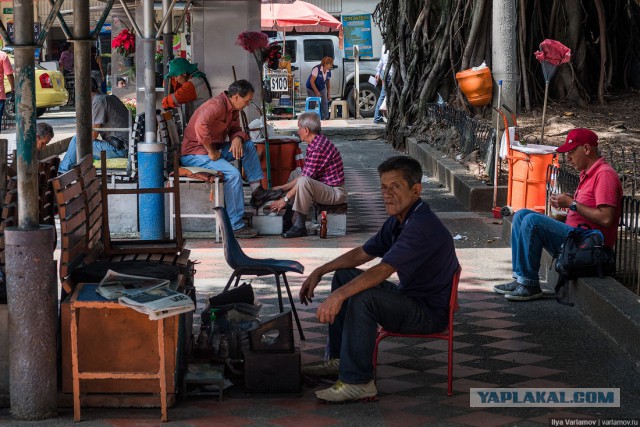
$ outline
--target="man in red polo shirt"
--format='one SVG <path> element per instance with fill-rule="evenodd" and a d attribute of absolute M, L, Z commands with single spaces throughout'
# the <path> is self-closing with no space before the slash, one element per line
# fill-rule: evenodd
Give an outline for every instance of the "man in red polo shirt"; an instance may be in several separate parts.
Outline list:
<path fill-rule="evenodd" d="M 602 231 L 606 246 L 614 248 L 621 210 L 622 190 L 618 174 L 598 153 L 598 136 L 589 129 L 580 128 L 569 131 L 565 143 L 556 150 L 560 153 L 566 153 L 567 159 L 580 173 L 580 181 L 575 194 L 555 194 L 550 197 L 552 207 L 569 209 L 565 223 L 527 209 L 520 209 L 513 218 L 511 243 L 512 253 L 513 282 L 494 286 L 494 291 L 513 301 L 528 301 L 542 297 L 538 274 L 543 247 L 552 254 L 556 254 L 570 231 L 581 224 L 586 224 L 593 229 Z"/>
<path fill-rule="evenodd" d="M 305 164 L 301 174 L 287 184 L 273 188 L 283 191 L 283 197 L 273 202 L 270 207 L 271 211 L 287 210 L 283 222 L 283 232 L 282 237 L 287 238 L 303 237 L 307 235 L 306 222 L 309 206 L 314 202 L 326 205 L 338 205 L 346 202 L 347 192 L 344 186 L 344 172 L 342 158 L 336 146 L 325 136 L 321 132 L 321 123 L 320 118 L 315 112 L 307 112 L 300 115 L 298 119 L 298 133 L 302 141 L 308 143 L 305 159 Z"/>

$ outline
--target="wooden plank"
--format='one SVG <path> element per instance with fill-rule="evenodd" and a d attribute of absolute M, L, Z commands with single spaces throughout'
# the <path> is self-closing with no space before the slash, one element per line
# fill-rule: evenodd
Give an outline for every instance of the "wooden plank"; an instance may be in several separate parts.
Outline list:
<path fill-rule="evenodd" d="M 61 219 L 60 223 L 61 233 L 65 234 L 74 230 L 80 226 L 87 227 L 83 224 L 86 220 L 86 216 L 84 210 L 80 210 L 75 216 L 69 218 Z"/>
<path fill-rule="evenodd" d="M 78 171 L 74 168 L 73 168 L 63 174 L 58 176 L 59 177 L 54 178 L 52 183 L 55 191 L 57 191 L 70 185 L 74 182 L 78 181 L 79 176 Z"/>
<path fill-rule="evenodd" d="M 61 222 L 78 214 L 79 211 L 84 211 L 84 201 L 82 197 L 76 197 L 76 198 L 64 204 L 58 203 L 59 214 Z"/>
<path fill-rule="evenodd" d="M 84 241 L 80 241 L 74 246 L 66 249 L 61 252 L 61 261 L 68 264 L 75 260 L 79 257 L 83 257 L 86 253 L 86 245 Z"/>

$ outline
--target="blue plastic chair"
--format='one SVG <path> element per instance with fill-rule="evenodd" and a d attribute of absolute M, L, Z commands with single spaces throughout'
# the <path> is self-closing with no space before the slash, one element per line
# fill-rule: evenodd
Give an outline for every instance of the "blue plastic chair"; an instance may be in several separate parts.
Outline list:
<path fill-rule="evenodd" d="M 245 275 L 262 276 L 274 274 L 276 281 L 278 296 L 279 308 L 281 313 L 284 311 L 280 278 L 282 276 L 290 304 L 297 326 L 301 340 L 305 340 L 304 334 L 301 325 L 286 276 L 286 272 L 295 272 L 301 274 L 304 272 L 304 266 L 298 262 L 293 260 L 259 259 L 251 258 L 243 252 L 235 236 L 227 213 L 225 209 L 221 207 L 214 207 L 217 223 L 221 227 L 225 259 L 228 265 L 234 270 L 223 291 L 226 292 L 230 287 L 235 278 L 234 287 L 237 287 L 241 277 Z"/>
<path fill-rule="evenodd" d="M 306 99 L 305 112 L 313 112 L 317 113 L 322 119 L 321 112 L 321 101 L 322 101 L 321 97 L 307 97 Z"/>

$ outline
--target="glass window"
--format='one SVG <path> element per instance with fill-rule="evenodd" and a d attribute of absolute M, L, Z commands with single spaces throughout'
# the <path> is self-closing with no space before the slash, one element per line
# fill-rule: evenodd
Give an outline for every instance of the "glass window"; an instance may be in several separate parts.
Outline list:
<path fill-rule="evenodd" d="M 291 63 L 296 62 L 296 41 L 285 41 L 285 51 L 284 56 L 289 56 Z"/>
<path fill-rule="evenodd" d="M 320 62 L 323 58 L 327 56 L 335 59 L 334 52 L 334 48 L 333 43 L 331 39 L 321 39 L 319 40 L 304 40 L 304 58 L 305 62 Z"/>

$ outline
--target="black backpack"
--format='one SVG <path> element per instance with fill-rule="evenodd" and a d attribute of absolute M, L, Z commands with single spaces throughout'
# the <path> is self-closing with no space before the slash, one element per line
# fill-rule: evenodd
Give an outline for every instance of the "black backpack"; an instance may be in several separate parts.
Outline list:
<path fill-rule="evenodd" d="M 601 231 L 588 228 L 585 224 L 581 224 L 576 228 L 569 232 L 556 257 L 555 268 L 559 275 L 555 288 L 557 302 L 573 307 L 573 304 L 560 297 L 559 290 L 566 285 L 568 281 L 580 277 L 601 277 L 612 275 L 615 271 L 615 253 L 613 249 L 604 245 L 604 237 Z"/>

